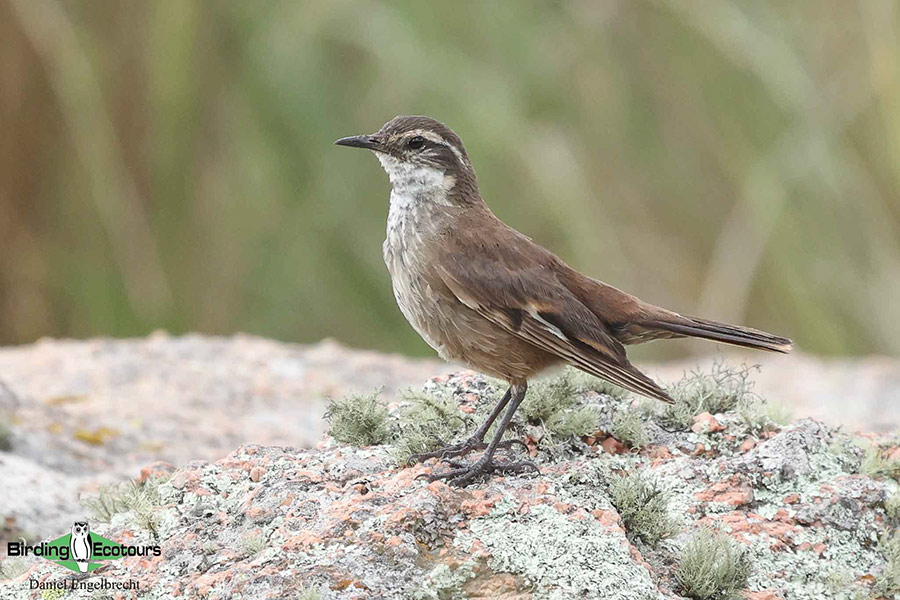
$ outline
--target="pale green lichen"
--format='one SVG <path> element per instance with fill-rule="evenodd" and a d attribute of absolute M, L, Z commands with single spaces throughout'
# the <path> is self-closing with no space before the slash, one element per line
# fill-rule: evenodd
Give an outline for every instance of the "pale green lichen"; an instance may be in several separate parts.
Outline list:
<path fill-rule="evenodd" d="M 81 502 L 84 507 L 90 510 L 94 519 L 103 522 L 110 522 L 115 515 L 126 512 L 133 512 L 134 523 L 154 535 L 158 533 L 158 525 L 156 511 L 161 503 L 159 487 L 168 481 L 169 477 L 151 477 L 140 484 L 131 481 L 123 482 L 99 488 L 95 496 L 83 498 Z"/>
<path fill-rule="evenodd" d="M 386 408 L 378 402 L 377 393 L 362 395 L 350 395 L 340 399 L 330 399 L 325 416 L 329 423 L 329 432 L 337 441 L 357 446 L 365 446 L 385 443 L 389 439 L 388 412 Z"/>
<path fill-rule="evenodd" d="M 593 433 L 598 429 L 601 419 L 601 410 L 598 405 L 584 402 L 583 394 L 589 391 L 608 394 L 618 394 L 614 389 L 607 389 L 605 382 L 591 381 L 573 369 L 566 369 L 556 376 L 537 380 L 530 385 L 524 402 L 510 424 L 509 436 L 520 434 L 529 427 L 540 428 L 533 434 L 539 439 L 546 437 L 547 442 L 560 442 Z M 485 420 L 502 393 L 502 381 L 482 393 L 489 401 L 476 404 L 473 414 L 464 414 L 459 410 L 455 398 L 432 389 L 422 393 L 406 392 L 389 425 L 395 456 L 402 465 L 413 454 L 433 451 L 451 442 L 460 441 L 473 433 L 476 427 Z M 496 431 L 496 422 L 485 434 L 485 440 L 490 440 Z"/>
<path fill-rule="evenodd" d="M 614 418 L 611 432 L 615 438 L 633 448 L 640 448 L 646 446 L 649 442 L 650 438 L 645 424 L 652 410 L 645 402 L 635 407 L 623 407 L 617 411 Z"/>
<path fill-rule="evenodd" d="M 900 491 L 897 491 L 887 497 L 885 501 L 885 512 L 889 520 L 895 527 L 900 525 Z"/>
<path fill-rule="evenodd" d="M 719 413 L 733 410 L 742 403 L 746 403 L 754 395 L 752 391 L 753 384 L 750 378 L 750 373 L 759 367 L 731 367 L 720 361 L 715 361 L 708 372 L 697 370 L 689 372 L 667 390 L 676 403 L 666 406 L 658 418 L 660 424 L 669 429 L 686 429 L 692 424 L 694 416 L 702 412 Z"/>
<path fill-rule="evenodd" d="M 467 561 L 454 569 L 445 564 L 438 565 L 425 575 L 424 581 L 407 591 L 408 597 L 412 600 L 464 600 L 469 597 L 465 592 L 464 587 L 465 583 L 474 577 L 474 565 L 473 561 Z"/>
<path fill-rule="evenodd" d="M 544 424 L 545 431 L 554 439 L 565 439 L 587 435 L 597 430 L 599 419 L 599 415 L 595 407 L 589 406 L 582 406 L 558 412 L 550 417 Z"/>
<path fill-rule="evenodd" d="M 612 503 L 618 511 L 630 539 L 639 538 L 647 544 L 654 545 L 660 540 L 677 532 L 677 526 L 668 514 L 668 502 L 665 494 L 651 477 L 639 471 L 619 477 L 614 477 L 610 484 L 610 494 Z"/>
<path fill-rule="evenodd" d="M 5 411 L 0 410 L 0 451 L 8 451 L 12 449 L 12 431 L 9 425 L 10 417 Z"/>
<path fill-rule="evenodd" d="M 322 592 L 318 588 L 310 586 L 305 586 L 295 595 L 295 600 L 323 600 Z"/>
<path fill-rule="evenodd" d="M 5 557 L 0 562 L 0 580 L 9 579 L 14 579 L 28 570 L 29 566 L 29 561 L 24 558 L 15 558 Z"/>
<path fill-rule="evenodd" d="M 812 548 L 825 543 L 824 555 L 812 550 L 789 552 L 771 550 L 772 536 L 743 532 L 755 568 L 749 579 L 751 589 L 758 590 L 777 587 L 786 600 L 855 600 L 868 589 L 858 582 L 884 560 L 874 548 L 882 525 L 876 521 L 877 511 L 869 510 L 859 512 L 852 509 L 852 504 L 831 501 L 835 492 L 822 485 L 841 480 L 858 467 L 861 450 L 850 441 L 848 436 L 831 431 L 811 421 L 802 421 L 787 428 L 766 443 L 778 449 L 779 455 L 803 461 L 804 472 L 756 480 L 753 473 L 764 466 L 758 463 L 749 474 L 755 482 L 753 512 L 767 520 L 775 519 L 780 509 L 809 511 L 813 507 L 820 507 L 807 514 L 807 518 L 821 518 L 826 524 L 821 527 L 799 527 L 791 533 L 792 547 L 806 545 Z M 784 505 L 784 497 L 794 492 L 802 499 L 797 509 Z M 834 583 L 843 579 L 851 581 L 853 585 L 838 587 Z M 779 440 L 792 440 L 794 444 L 778 444 Z M 723 530 L 730 531 L 728 525 L 721 525 Z"/>
<path fill-rule="evenodd" d="M 568 366 L 566 369 L 569 375 L 571 381 L 578 392 L 585 392 L 589 391 L 608 396 L 621 401 L 626 399 L 630 394 L 630 392 L 616 385 Z"/>
<path fill-rule="evenodd" d="M 572 370 L 568 369 L 556 377 L 536 381 L 530 388 L 521 409 L 522 415 L 528 424 L 540 425 L 551 438 L 562 439 L 586 435 L 596 430 L 599 422 L 599 415 L 595 407 L 582 405 L 580 395 L 581 391 Z"/>
<path fill-rule="evenodd" d="M 595 519 L 570 519 L 552 506 L 541 504 L 531 506 L 526 514 L 519 513 L 519 500 L 512 497 L 499 502 L 488 516 L 471 520 L 468 532 L 459 533 L 454 543 L 467 553 L 476 539 L 491 553 L 487 565 L 495 572 L 509 572 L 517 574 L 532 585 L 533 598 L 559 600 L 577 597 L 603 598 L 613 600 L 660 600 L 664 597 L 656 588 L 648 571 L 631 558 L 628 545 L 621 534 L 612 532 Z M 598 557 L 602 557 L 603 569 L 597 568 Z"/>
<path fill-rule="evenodd" d="M 900 532 L 894 531 L 891 535 L 884 534 L 880 540 L 879 547 L 886 559 L 886 564 L 882 572 L 878 577 L 874 589 L 876 596 L 888 598 L 900 595 Z"/>
<path fill-rule="evenodd" d="M 534 424 L 542 424 L 561 411 L 572 408 L 578 403 L 578 390 L 574 383 L 572 373 L 567 370 L 557 376 L 546 379 L 539 379 L 530 385 L 526 398 L 521 407 L 521 413 L 527 422 Z"/>
<path fill-rule="evenodd" d="M 746 588 L 751 566 L 746 550 L 737 542 L 723 534 L 702 528 L 686 545 L 681 553 L 675 573 L 675 578 L 683 595 L 698 600 L 729 600 L 738 598 L 740 591 Z"/>
<path fill-rule="evenodd" d="M 837 461 L 843 471 L 847 473 L 859 473 L 862 459 L 864 451 L 861 447 L 851 436 L 835 430 L 832 434 L 832 438 L 827 447 L 827 451 L 828 455 Z"/>
<path fill-rule="evenodd" d="M 693 422 L 694 416 L 700 412 L 698 405 L 689 401 L 680 400 L 672 404 L 667 404 L 657 418 L 658 423 L 666 430 L 685 430 L 689 428 Z"/>
<path fill-rule="evenodd" d="M 853 574 L 845 570 L 836 571 L 828 572 L 823 579 L 824 584 L 829 594 L 829 597 L 835 597 L 854 584 Z"/>
<path fill-rule="evenodd" d="M 243 536 L 240 541 L 240 549 L 245 556 L 256 556 L 266 549 L 267 545 L 266 536 L 262 533 L 257 531 L 255 532 L 251 532 Z"/>
<path fill-rule="evenodd" d="M 754 395 L 748 395 L 737 405 L 737 411 L 743 422 L 752 433 L 758 434 L 776 430 L 790 421 L 790 411 L 782 404 L 770 402 Z"/>
<path fill-rule="evenodd" d="M 877 478 L 888 477 L 896 480 L 900 480 L 900 459 L 889 457 L 887 453 L 887 448 L 880 445 L 868 443 L 860 468 L 861 473 L 873 478 Z"/>
<path fill-rule="evenodd" d="M 403 396 L 404 405 L 397 412 L 391 442 L 396 457 L 401 464 L 405 464 L 411 455 L 435 450 L 466 433 L 467 424 L 453 399 L 429 394 L 409 392 Z"/>
<path fill-rule="evenodd" d="M 854 600 L 865 588 L 855 583 L 884 560 L 874 547 L 874 542 L 864 541 L 860 539 L 875 531 L 875 525 L 869 517 L 860 522 L 858 531 L 844 531 L 834 527 L 822 528 L 803 528 L 793 536 L 793 545 L 826 543 L 825 559 L 813 550 L 789 552 L 772 552 L 770 536 L 744 534 L 749 543 L 748 550 L 751 554 L 754 570 L 750 578 L 750 589 L 780 588 L 786 600 L 818 600 L 825 597 L 831 600 Z M 836 587 L 835 582 L 842 580 L 852 582 L 842 587 Z"/>

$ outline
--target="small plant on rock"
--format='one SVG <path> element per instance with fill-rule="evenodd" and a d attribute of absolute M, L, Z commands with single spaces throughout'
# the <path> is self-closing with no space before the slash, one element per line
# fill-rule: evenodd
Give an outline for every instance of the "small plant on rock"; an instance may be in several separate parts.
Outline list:
<path fill-rule="evenodd" d="M 265 535 L 258 531 L 246 534 L 240 541 L 240 546 L 242 551 L 245 556 L 252 557 L 261 553 L 267 547 L 267 541 Z"/>
<path fill-rule="evenodd" d="M 880 541 L 879 546 L 887 561 L 885 568 L 877 580 L 874 590 L 877 597 L 891 598 L 900 595 L 900 532 L 894 531 L 891 535 L 884 534 Z"/>
<path fill-rule="evenodd" d="M 323 597 L 321 593 L 318 588 L 310 586 L 305 586 L 296 594 L 295 600 L 322 600 Z"/>
<path fill-rule="evenodd" d="M 521 413 L 527 422 L 534 424 L 545 423 L 558 413 L 575 406 L 578 400 L 578 390 L 575 384 L 573 375 L 570 370 L 565 370 L 560 375 L 547 379 L 540 379 L 531 384 L 526 398 L 521 407 Z"/>
<path fill-rule="evenodd" d="M 140 484 L 130 481 L 115 484 L 99 488 L 96 495 L 82 500 L 82 505 L 91 511 L 93 518 L 102 522 L 109 522 L 116 514 L 130 511 L 134 513 L 134 517 L 137 525 L 155 535 L 157 527 L 156 510 L 160 503 L 159 486 L 168 480 L 168 477 L 152 477 Z"/>
<path fill-rule="evenodd" d="M 455 600 L 469 597 L 464 588 L 465 583 L 475 576 L 472 563 L 466 562 L 454 568 L 441 563 L 426 574 L 423 582 L 409 590 L 406 597 L 412 600 Z"/>
<path fill-rule="evenodd" d="M 790 413 L 783 405 L 770 403 L 754 395 L 749 395 L 738 404 L 738 412 L 745 424 L 751 432 L 758 433 L 777 430 L 781 426 L 790 421 Z"/>
<path fill-rule="evenodd" d="M 576 381 L 576 375 L 571 369 L 567 369 L 560 375 L 547 380 L 538 380 L 530 387 L 528 396 L 522 406 L 522 414 L 528 423 L 542 426 L 551 437 L 562 439 L 586 435 L 596 430 L 600 418 L 594 406 L 579 406 L 581 388 Z"/>
<path fill-rule="evenodd" d="M 0 580 L 9 579 L 13 579 L 26 572 L 30 566 L 30 564 L 28 560 L 21 558 L 15 558 L 5 557 L 0 563 Z"/>
<path fill-rule="evenodd" d="M 0 411 L 0 451 L 8 451 L 12 449 L 12 431 L 7 423 L 11 420 L 8 414 L 1 410 Z"/>
<path fill-rule="evenodd" d="M 433 451 L 465 434 L 467 424 L 455 403 L 449 398 L 409 392 L 403 396 L 407 404 L 399 411 L 392 442 L 394 446 L 397 460 L 404 464 L 413 454 Z"/>
<path fill-rule="evenodd" d="M 677 532 L 677 526 L 668 514 L 668 504 L 666 496 L 654 481 L 641 471 L 614 478 L 610 486 L 611 499 L 623 522 L 627 533 L 631 539 L 639 538 L 647 544 L 654 545 L 660 540 Z"/>
<path fill-rule="evenodd" d="M 573 438 L 590 434 L 591 432 L 596 431 L 600 416 L 594 407 L 583 406 L 578 408 L 558 412 L 544 423 L 545 430 L 554 438 L 559 439 Z"/>
<path fill-rule="evenodd" d="M 736 600 L 747 584 L 751 569 L 750 561 L 745 550 L 738 542 L 723 534 L 702 528 L 684 547 L 675 572 L 675 578 L 683 595 L 698 600 Z"/>
<path fill-rule="evenodd" d="M 646 446 L 649 442 L 649 436 L 646 427 L 645 422 L 648 412 L 642 405 L 638 407 L 624 407 L 619 409 L 614 418 L 611 432 L 615 438 L 619 440 L 633 448 L 640 448 Z"/>
<path fill-rule="evenodd" d="M 738 368 L 726 366 L 723 361 L 715 361 L 709 372 L 696 370 L 684 375 L 682 379 L 667 390 L 676 403 L 667 405 L 659 417 L 659 422 L 668 429 L 687 429 L 693 423 L 693 417 L 702 412 L 719 413 L 733 410 L 753 396 L 750 374 L 755 367 L 742 366 Z"/>
<path fill-rule="evenodd" d="M 885 512 L 890 522 L 895 526 L 900 527 L 900 491 L 899 491 L 889 495 L 885 501 Z"/>
<path fill-rule="evenodd" d="M 629 396 L 630 392 L 616 385 L 578 370 L 567 366 L 565 371 L 569 373 L 570 380 L 578 392 L 591 391 L 608 396 L 620 400 L 624 400 Z"/>
<path fill-rule="evenodd" d="M 364 446 L 382 444 L 389 439 L 388 412 L 386 408 L 377 401 L 377 393 L 363 395 L 350 395 L 340 399 L 330 399 L 325 417 L 330 423 L 329 432 L 337 441 L 357 446 Z"/>
<path fill-rule="evenodd" d="M 887 448 L 877 444 L 869 444 L 867 448 L 860 467 L 861 473 L 873 478 L 877 478 L 888 477 L 900 481 L 900 458 L 893 458 L 888 455 Z"/>

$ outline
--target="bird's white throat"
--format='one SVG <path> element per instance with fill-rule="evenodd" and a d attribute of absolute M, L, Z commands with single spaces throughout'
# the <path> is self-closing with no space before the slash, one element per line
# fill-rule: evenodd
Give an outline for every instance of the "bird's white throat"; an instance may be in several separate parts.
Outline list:
<path fill-rule="evenodd" d="M 436 168 L 399 160 L 392 156 L 381 152 L 374 152 L 389 178 L 392 185 L 391 202 L 391 210 L 410 208 L 417 204 L 431 202 L 442 204 L 448 204 L 447 197 L 448 193 L 456 183 L 455 177 L 446 175 L 444 171 Z"/>
<path fill-rule="evenodd" d="M 449 193 L 456 182 L 454 177 L 437 168 L 401 161 L 387 154 L 376 152 L 379 161 L 388 175 L 392 185 L 385 243 L 383 248 L 385 261 L 394 281 L 395 294 L 402 296 L 402 292 L 408 284 L 406 269 L 410 259 L 409 252 L 416 253 L 424 231 L 432 230 L 435 217 L 440 213 L 439 207 L 450 206 Z"/>

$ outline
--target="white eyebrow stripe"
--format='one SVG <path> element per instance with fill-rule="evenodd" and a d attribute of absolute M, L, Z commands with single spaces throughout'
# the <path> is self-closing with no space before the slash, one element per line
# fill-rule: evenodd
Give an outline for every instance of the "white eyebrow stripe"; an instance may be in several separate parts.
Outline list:
<path fill-rule="evenodd" d="M 443 144 L 444 142 L 443 138 L 433 132 L 424 130 L 416 130 L 411 133 L 423 137 L 428 140 L 433 142 Z"/>
<path fill-rule="evenodd" d="M 450 149 L 461 164 L 468 164 L 468 162 L 457 148 L 432 131 L 418 129 L 411 132 L 411 133 L 422 137 L 430 141 L 444 146 Z"/>

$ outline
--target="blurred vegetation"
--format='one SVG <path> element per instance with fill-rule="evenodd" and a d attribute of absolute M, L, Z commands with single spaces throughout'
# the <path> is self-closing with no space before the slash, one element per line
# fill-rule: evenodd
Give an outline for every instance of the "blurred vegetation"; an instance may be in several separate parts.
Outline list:
<path fill-rule="evenodd" d="M 140 335 L 155 329 L 225 333 L 241 330 L 287 340 L 310 341 L 329 336 L 351 344 L 414 353 L 428 350 L 395 307 L 381 253 L 389 185 L 373 157 L 332 146 L 337 137 L 373 131 L 397 113 L 428 114 L 446 122 L 463 137 L 479 175 L 482 193 L 499 216 L 588 273 L 669 308 L 752 325 L 794 337 L 801 349 L 825 353 L 900 353 L 900 11 L 889 1 L 762 2 L 590 1 L 550 2 L 198 1 L 176 0 L 0 0 L 0 343 L 25 342 L 41 336 Z"/>

